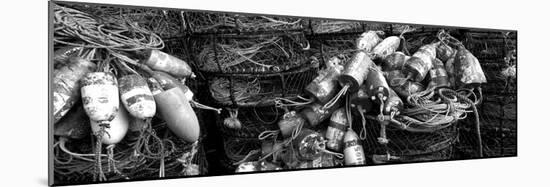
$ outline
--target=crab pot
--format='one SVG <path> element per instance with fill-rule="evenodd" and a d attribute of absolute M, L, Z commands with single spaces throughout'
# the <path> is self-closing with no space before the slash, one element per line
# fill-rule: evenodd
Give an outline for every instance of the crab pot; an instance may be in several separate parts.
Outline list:
<path fill-rule="evenodd" d="M 463 47 L 458 49 L 458 50 L 454 60 L 455 82 L 458 87 L 475 87 L 487 82 L 485 75 L 477 58 L 469 51 Z"/>
<path fill-rule="evenodd" d="M 109 124 L 108 128 L 103 129 L 107 132 L 103 134 L 102 137 L 101 142 L 104 144 L 110 145 L 115 144 L 121 141 L 125 136 L 128 130 L 129 126 L 129 117 L 127 112 L 124 108 L 123 106 L 120 106 L 118 111 L 115 117 Z M 101 126 L 101 123 L 93 120 L 90 121 L 92 131 L 97 134 L 101 129 L 100 124 Z"/>
<path fill-rule="evenodd" d="M 299 112 L 308 123 L 310 127 L 315 127 L 319 125 L 320 123 L 329 118 L 332 113 L 339 107 L 341 103 L 339 102 L 327 109 L 323 109 L 323 105 L 319 104 L 320 103 L 315 103 L 308 105 Z"/>
<path fill-rule="evenodd" d="M 302 116 L 298 115 L 295 111 L 290 111 L 292 112 L 285 113 L 282 117 L 282 118 L 278 123 L 279 128 L 283 137 L 287 138 L 292 136 L 292 132 L 299 126 L 301 125 L 303 126 L 305 122 L 305 120 Z"/>
<path fill-rule="evenodd" d="M 434 66 L 430 71 L 430 77 L 431 79 L 429 85 L 436 88 L 445 87 L 450 87 L 450 84 L 448 75 L 444 65 L 439 59 L 435 59 L 434 62 Z"/>
<path fill-rule="evenodd" d="M 373 67 L 375 65 L 365 52 L 361 51 L 354 54 L 353 58 L 347 63 L 342 74 L 338 79 L 340 86 L 350 85 L 349 86 L 348 92 L 356 92 L 363 83 L 366 78 L 369 71 L 369 67 Z"/>
<path fill-rule="evenodd" d="M 58 122 L 54 124 L 54 135 L 57 136 L 66 137 L 74 139 L 81 139 L 89 135 L 91 131 L 90 125 L 90 121 L 83 108 L 81 105 L 76 105 L 62 118 Z"/>
<path fill-rule="evenodd" d="M 57 123 L 73 106 L 79 99 L 80 95 L 80 80 L 88 73 L 95 69 L 95 65 L 89 61 L 82 58 L 74 57 L 76 58 L 70 58 L 68 65 L 64 66 L 58 70 L 54 71 L 53 81 L 53 111 L 54 123 Z"/>
<path fill-rule="evenodd" d="M 293 141 L 293 146 L 297 153 L 300 160 L 313 160 L 319 158 L 321 155 L 323 153 L 321 149 L 325 149 L 326 145 L 325 146 L 325 141 L 322 135 L 312 130 L 304 128 L 300 133 Z"/>
<path fill-rule="evenodd" d="M 341 64 L 341 59 L 337 57 L 332 57 L 329 61 L 326 69 L 319 71 L 319 75 L 309 84 L 305 87 L 305 93 L 317 99 L 320 103 L 324 104 L 328 102 L 338 91 L 338 84 L 337 80 L 338 76 L 340 76 L 342 72 L 342 67 L 337 64 Z M 335 66 L 328 66 L 332 64 Z"/>
<path fill-rule="evenodd" d="M 327 140 L 326 147 L 330 150 L 339 152 L 342 150 L 343 144 L 344 133 L 348 127 L 348 120 L 346 116 L 344 108 L 338 108 L 332 115 L 330 121 L 330 123 L 326 131 L 325 137 Z"/>
<path fill-rule="evenodd" d="M 119 109 L 119 93 L 117 81 L 115 77 L 112 73 L 104 72 L 93 72 L 85 75 L 85 76 L 81 81 L 82 88 L 81 89 L 81 93 L 83 105 L 87 115 L 89 116 L 90 120 L 95 121 L 99 123 L 108 123 L 115 118 Z"/>
<path fill-rule="evenodd" d="M 448 60 L 454 56 L 453 54 L 457 51 L 450 46 L 442 42 L 437 42 L 436 47 L 437 45 L 436 52 L 436 57 L 440 60 L 444 62 L 448 61 Z"/>
<path fill-rule="evenodd" d="M 417 82 L 421 82 L 425 78 L 429 71 L 433 66 L 433 61 L 436 57 L 436 50 L 433 44 L 429 44 L 421 47 L 418 51 L 414 53 L 412 57 L 405 62 L 404 71 L 413 81 Z"/>
<path fill-rule="evenodd" d="M 124 106 L 130 114 L 134 117 L 139 119 L 143 119 L 150 118 L 154 116 L 156 112 L 156 105 L 152 94 L 149 88 L 145 79 L 139 75 L 133 74 L 121 77 L 118 81 L 119 84 L 120 98 Z"/>
<path fill-rule="evenodd" d="M 381 42 L 375 46 L 373 50 L 374 56 L 375 58 L 380 59 L 384 59 L 389 55 L 393 54 L 397 49 L 400 45 L 400 41 L 401 39 L 397 36 L 390 36 L 386 38 Z"/>
<path fill-rule="evenodd" d="M 159 50 L 154 49 L 152 50 L 145 50 L 145 57 L 142 63 L 148 66 L 154 70 L 161 71 L 165 72 L 173 76 L 178 78 L 183 77 L 190 77 L 194 79 L 195 75 L 192 71 L 191 67 L 184 61 L 178 58 L 163 52 Z"/>
<path fill-rule="evenodd" d="M 376 45 L 382 41 L 382 37 L 381 39 L 379 35 L 383 35 L 383 31 L 368 31 L 364 33 L 357 39 L 356 44 L 357 49 L 361 50 L 365 52 L 370 53 Z"/>
<path fill-rule="evenodd" d="M 384 102 L 387 98 L 389 94 L 389 87 L 383 74 L 381 71 L 375 71 L 373 70 L 368 73 L 367 79 L 365 83 L 365 87 L 369 90 L 367 92 L 370 97 L 374 102 L 379 104 L 381 98 Z"/>
<path fill-rule="evenodd" d="M 389 95 L 387 100 L 385 101 L 384 108 L 383 112 L 387 115 L 391 113 L 393 111 L 398 112 L 402 110 L 404 106 L 403 102 L 401 99 L 394 90 L 390 88 L 389 91 Z"/>
<path fill-rule="evenodd" d="M 401 70 L 403 67 L 405 63 L 410 57 L 401 52 L 395 52 L 383 59 L 382 64 L 382 70 L 384 71 Z"/>
<path fill-rule="evenodd" d="M 169 129 L 177 136 L 181 138 L 187 142 L 193 142 L 197 141 L 199 137 L 200 131 L 198 120 L 186 97 L 182 89 L 177 88 L 173 88 L 154 95 L 154 98 L 157 104 L 157 107 L 162 117 L 166 122 Z"/>
<path fill-rule="evenodd" d="M 357 135 L 352 129 L 348 129 L 344 136 L 344 163 L 346 166 L 353 165 L 365 165 L 366 163 L 365 153 Z"/>

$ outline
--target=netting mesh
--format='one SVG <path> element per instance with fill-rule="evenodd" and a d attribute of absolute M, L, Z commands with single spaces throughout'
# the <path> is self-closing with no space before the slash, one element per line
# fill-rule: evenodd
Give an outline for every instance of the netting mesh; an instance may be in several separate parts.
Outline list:
<path fill-rule="evenodd" d="M 307 63 L 307 59 L 304 49 L 308 47 L 308 42 L 302 33 L 291 33 L 293 34 L 270 35 L 250 35 L 243 37 L 236 35 L 219 37 L 215 36 L 194 38 L 190 43 L 193 48 L 192 53 L 197 64 L 199 70 L 212 73 L 268 73 L 288 71 L 288 70 L 299 67 Z"/>
<path fill-rule="evenodd" d="M 295 18 L 279 16 L 256 16 L 236 14 L 224 13 L 191 12 L 186 12 L 185 16 L 189 24 L 190 29 L 195 33 L 224 33 L 247 32 L 283 31 L 294 30 L 299 30 L 303 28 L 303 21 L 299 18 Z"/>
<path fill-rule="evenodd" d="M 136 23 L 145 28 L 159 35 L 160 37 L 165 38 L 179 37 L 184 35 L 187 29 L 183 15 L 183 11 L 164 9 L 141 8 L 135 7 L 123 7 L 108 5 L 76 5 L 75 3 L 74 8 L 75 8 L 100 18 L 107 20 L 118 22 L 125 22 Z"/>
<path fill-rule="evenodd" d="M 341 35 L 321 37 L 311 37 L 310 39 L 311 47 L 311 51 L 315 57 L 321 61 L 324 65 L 332 56 L 343 55 L 347 59 L 351 58 L 351 57 L 356 50 L 356 40 L 360 34 L 344 34 L 346 35 Z"/>
<path fill-rule="evenodd" d="M 302 94 L 305 86 L 314 79 L 317 74 L 318 62 L 315 62 L 305 67 L 289 72 L 267 75 L 254 74 L 242 76 L 226 75 L 228 76 L 216 76 L 214 75 L 209 77 L 209 87 L 212 98 L 220 105 L 230 105 L 243 107 L 260 106 L 265 106 L 274 105 L 275 99 L 278 98 L 282 98 L 293 99 Z"/>
<path fill-rule="evenodd" d="M 517 87 L 516 66 L 516 54 L 517 36 L 515 32 L 493 32 L 472 30 L 466 33 L 464 44 L 478 58 L 487 78 L 488 83 L 482 86 L 484 95 L 482 104 L 478 106 L 480 114 L 481 129 L 483 140 L 485 156 L 493 157 L 498 156 L 517 156 Z M 459 154 L 465 157 L 469 157 L 474 150 L 475 140 L 472 135 L 474 130 L 471 125 L 473 122 L 470 117 L 460 123 L 463 127 L 461 130 L 460 142 L 457 146 Z"/>
<path fill-rule="evenodd" d="M 364 28 L 362 23 L 358 21 L 342 21 L 336 20 L 316 19 L 311 19 L 310 21 L 310 25 L 311 29 L 310 33 L 314 34 L 333 33 L 354 33 L 363 32 Z"/>

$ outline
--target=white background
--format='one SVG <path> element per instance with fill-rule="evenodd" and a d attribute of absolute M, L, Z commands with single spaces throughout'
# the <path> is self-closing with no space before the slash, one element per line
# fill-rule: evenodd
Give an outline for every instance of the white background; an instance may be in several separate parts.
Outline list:
<path fill-rule="evenodd" d="M 543 3 L 536 3 L 525 1 L 501 1 L 461 0 L 444 2 L 440 1 L 408 1 L 404 0 L 378 1 L 358 1 L 338 0 L 321 2 L 317 1 L 277 0 L 268 1 L 208 0 L 148 0 L 98 0 L 94 2 L 196 9 L 259 13 L 381 21 L 491 28 L 518 30 L 519 82 L 519 127 L 518 158 L 508 158 L 444 162 L 341 169 L 214 177 L 109 184 L 97 186 L 220 186 L 341 186 L 345 185 L 370 186 L 522 186 L 548 186 L 549 147 L 548 98 L 549 53 L 548 28 L 548 7 Z M 47 0 L 42 0 L 24 1 L 4 1 L 1 7 L 1 62 L 2 87 L 1 92 L 0 175 L 0 186 L 47 186 L 47 180 L 47 25 Z"/>

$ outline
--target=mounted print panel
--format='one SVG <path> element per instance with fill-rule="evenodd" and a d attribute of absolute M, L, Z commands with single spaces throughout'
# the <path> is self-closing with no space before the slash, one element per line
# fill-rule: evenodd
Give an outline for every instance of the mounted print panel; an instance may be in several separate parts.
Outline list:
<path fill-rule="evenodd" d="M 50 83 L 50 185 L 65 185 L 227 175 L 312 169 L 352 167 L 437 161 L 517 156 L 517 31 L 302 17 L 128 6 L 55 1 L 50 3 Z"/>

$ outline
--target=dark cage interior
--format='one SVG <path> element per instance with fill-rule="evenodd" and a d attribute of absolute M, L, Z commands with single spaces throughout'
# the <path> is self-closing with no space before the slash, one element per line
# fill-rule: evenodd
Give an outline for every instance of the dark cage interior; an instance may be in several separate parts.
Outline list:
<path fill-rule="evenodd" d="M 517 32 L 437 26 L 429 26 L 280 16 L 243 14 L 59 2 L 54 5 L 54 77 L 61 79 L 72 79 L 77 76 L 61 76 L 63 69 L 72 68 L 76 57 L 89 61 L 93 67 L 89 72 L 104 72 L 119 80 L 120 102 L 128 111 L 124 136 L 115 145 L 104 140 L 117 135 L 112 129 L 120 115 L 116 114 L 111 125 L 99 122 L 88 110 L 90 99 L 84 99 L 84 86 L 76 88 L 76 100 L 65 102 L 59 117 L 55 124 L 54 165 L 54 183 L 58 185 L 171 177 L 197 176 L 354 165 L 369 165 L 517 155 L 517 95 L 516 60 Z M 145 118 L 137 118 L 127 105 L 122 78 L 129 75 L 140 76 L 156 104 L 157 112 Z M 183 104 L 193 110 L 170 115 L 170 111 Z M 484 80 L 472 80 L 471 71 L 481 71 Z M 191 137 L 194 127 L 187 127 L 196 123 L 197 137 Z M 173 125 L 182 116 L 187 123 Z M 385 65 L 396 62 L 391 72 Z M 164 63 L 177 63 L 167 68 Z M 399 55 L 404 56 L 399 65 L 398 60 Z M 392 103 L 396 98 L 402 105 Z M 453 52 L 445 55 L 445 49 Z"/>

